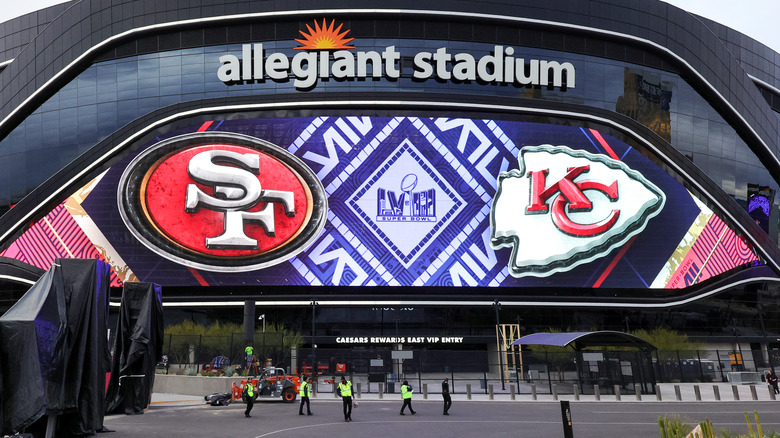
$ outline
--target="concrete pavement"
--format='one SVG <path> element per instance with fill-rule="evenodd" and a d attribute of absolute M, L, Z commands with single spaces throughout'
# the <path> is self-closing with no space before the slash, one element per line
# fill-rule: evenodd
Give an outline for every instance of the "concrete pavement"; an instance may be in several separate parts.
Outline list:
<path fill-rule="evenodd" d="M 359 400 L 361 406 L 353 410 L 353 422 L 343 422 L 341 401 L 329 394 L 321 394 L 311 402 L 314 416 L 298 416 L 298 403 L 289 404 L 278 401 L 262 401 L 255 404 L 251 418 L 243 418 L 244 403 L 236 402 L 226 407 L 212 407 L 204 404 L 202 397 L 160 393 L 154 393 L 152 406 L 142 415 L 113 415 L 105 418 L 105 425 L 113 431 L 111 438 L 139 437 L 152 438 L 187 438 L 205 436 L 227 435 L 236 438 L 290 438 L 308 435 L 332 435 L 346 438 L 372 436 L 406 436 L 418 438 L 439 438 L 445 436 L 507 438 L 562 437 L 561 406 L 547 393 L 535 401 L 524 395 L 511 402 L 508 394 L 497 394 L 491 402 L 485 394 L 474 394 L 469 402 L 465 394 L 455 394 L 450 416 L 443 416 L 441 395 L 431 393 L 426 401 L 419 393 L 413 403 L 417 415 L 399 416 L 400 394 L 387 394 L 380 400 L 377 394 L 364 394 Z M 597 438 L 623 436 L 658 436 L 657 418 L 664 416 L 681 417 L 686 424 L 694 424 L 709 418 L 719 431 L 724 428 L 741 433 L 747 433 L 744 413 L 758 412 L 765 430 L 780 431 L 776 401 L 746 401 L 696 402 L 674 402 L 674 387 L 662 387 L 663 402 L 658 402 L 654 395 L 638 402 L 632 397 L 625 397 L 619 402 L 612 396 L 603 396 L 599 403 L 589 395 L 571 403 L 574 434 L 577 438 Z M 682 397 L 695 396 L 693 384 L 682 384 L 680 390 Z"/>

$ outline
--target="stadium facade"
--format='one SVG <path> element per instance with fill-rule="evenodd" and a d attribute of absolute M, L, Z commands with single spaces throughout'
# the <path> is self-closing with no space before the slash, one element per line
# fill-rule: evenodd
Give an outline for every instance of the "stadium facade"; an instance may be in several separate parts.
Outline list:
<path fill-rule="evenodd" d="M 659 1 L 405 1 L 393 3 L 329 1 L 276 2 L 209 0 L 168 2 L 83 0 L 65 3 L 0 24 L 0 243 L 3 251 L 0 269 L 6 309 L 58 257 L 100 258 L 113 266 L 112 286 L 139 280 L 162 284 L 167 319 L 240 320 L 245 301 L 255 301 L 267 318 L 315 335 L 320 346 L 367 346 L 404 339 L 425 350 L 448 338 L 447 346 L 495 344 L 495 319 L 521 327 L 520 331 L 673 328 L 710 343 L 766 351 L 780 347 L 780 258 L 777 190 L 780 173 L 780 55 L 744 35 Z"/>

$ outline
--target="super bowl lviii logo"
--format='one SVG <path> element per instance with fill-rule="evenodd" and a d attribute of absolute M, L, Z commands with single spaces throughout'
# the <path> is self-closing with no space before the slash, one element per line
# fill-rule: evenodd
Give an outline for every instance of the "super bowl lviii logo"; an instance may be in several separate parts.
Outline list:
<path fill-rule="evenodd" d="M 502 173 L 498 180 L 498 189 L 494 198 L 491 221 L 492 225 L 491 245 L 495 248 L 513 247 L 508 270 L 514 277 L 533 276 L 542 277 L 569 270 L 577 266 L 605 256 L 643 230 L 650 219 L 660 213 L 666 201 L 664 193 L 641 174 L 618 160 L 563 146 L 526 146 L 520 151 L 519 169 Z"/>
<path fill-rule="evenodd" d="M 377 188 L 377 194 L 378 204 L 376 222 L 436 222 L 436 189 L 415 190 L 418 184 L 418 176 L 412 172 L 402 178 L 400 182 L 400 193 L 384 188 Z"/>
<path fill-rule="evenodd" d="M 275 265 L 296 255 L 317 237 L 324 225 L 328 202 L 323 188 L 313 171 L 295 156 L 272 144 L 246 135 L 226 133 L 203 132 L 179 136 L 157 143 L 137 156 L 126 169 L 121 177 L 118 194 L 119 211 L 127 227 L 147 248 L 168 259 L 187 266 L 211 271 L 244 272 Z"/>

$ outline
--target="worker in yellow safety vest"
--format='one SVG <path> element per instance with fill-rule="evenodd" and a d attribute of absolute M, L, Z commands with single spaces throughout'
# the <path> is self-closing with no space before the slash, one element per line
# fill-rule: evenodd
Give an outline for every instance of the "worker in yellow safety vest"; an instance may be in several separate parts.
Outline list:
<path fill-rule="evenodd" d="M 251 365 L 252 363 L 253 351 L 253 347 L 251 346 L 247 346 L 246 348 L 245 346 L 246 364 L 248 370 Z"/>
<path fill-rule="evenodd" d="M 299 415 L 303 415 L 303 407 L 305 402 L 308 415 L 312 415 L 310 408 L 310 397 L 312 377 L 308 378 L 303 380 L 301 383 L 299 390 L 299 395 L 301 399 L 299 409 Z"/>
<path fill-rule="evenodd" d="M 242 392 L 242 397 L 246 404 L 245 417 L 251 417 L 250 412 L 253 407 L 254 401 L 257 397 L 257 390 L 252 382 L 253 376 L 249 376 L 245 385 Z"/>
<path fill-rule="evenodd" d="M 353 403 L 352 400 L 352 386 L 351 382 L 347 381 L 343 375 L 341 381 L 338 386 L 339 395 L 342 397 L 344 418 L 345 418 L 345 422 L 352 422 L 351 415 Z"/>
<path fill-rule="evenodd" d="M 412 395 L 413 389 L 408 383 L 408 381 L 403 381 L 401 388 L 403 403 L 400 413 L 400 415 L 405 415 L 404 412 L 405 408 L 408 407 L 412 415 L 416 415 L 416 411 L 413 410 L 411 402 L 412 400 Z"/>

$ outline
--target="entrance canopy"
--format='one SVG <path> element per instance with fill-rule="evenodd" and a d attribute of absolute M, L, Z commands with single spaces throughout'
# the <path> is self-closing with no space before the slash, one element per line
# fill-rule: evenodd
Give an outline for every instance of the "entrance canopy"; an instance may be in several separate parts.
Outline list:
<path fill-rule="evenodd" d="M 631 347 L 638 348 L 646 352 L 658 349 L 651 344 L 635 336 L 626 333 L 615 331 L 597 331 L 595 332 L 544 333 L 536 333 L 525 336 L 513 342 L 512 345 L 546 345 L 563 347 L 570 346 L 575 350 L 578 351 L 588 347 Z"/>

